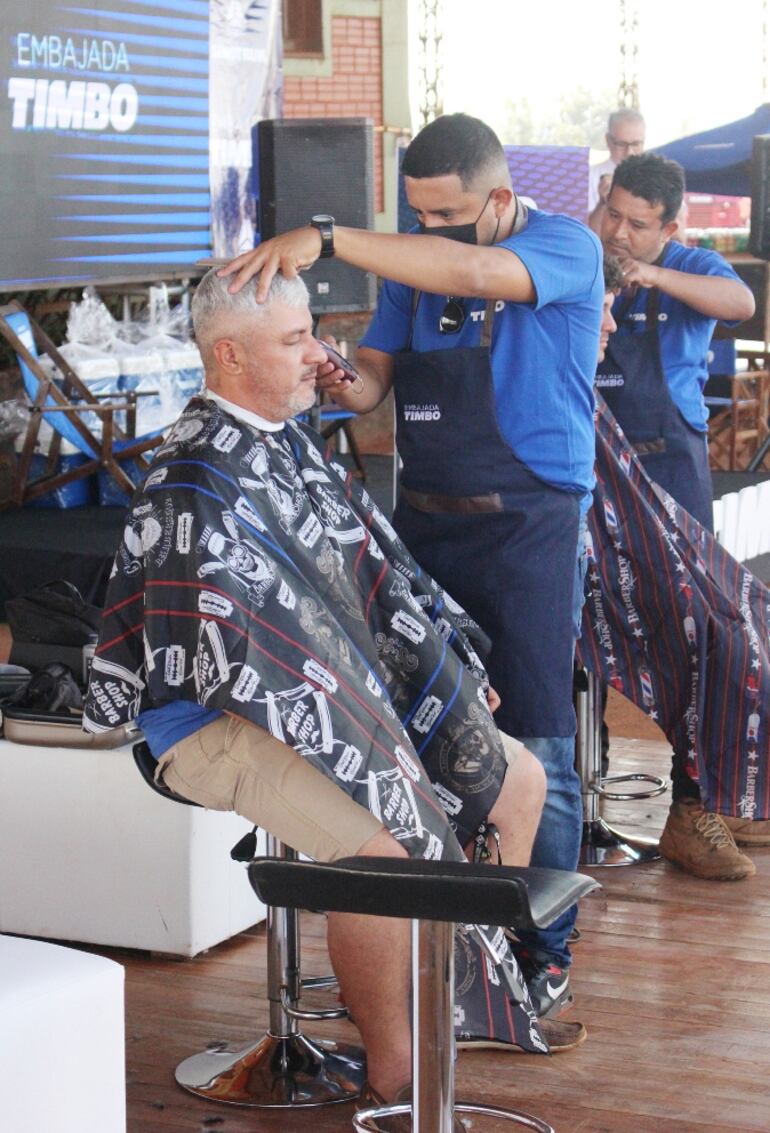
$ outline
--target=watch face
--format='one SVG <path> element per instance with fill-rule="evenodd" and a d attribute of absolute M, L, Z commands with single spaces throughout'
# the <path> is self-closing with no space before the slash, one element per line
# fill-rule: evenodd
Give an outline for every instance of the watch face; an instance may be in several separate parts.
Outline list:
<path fill-rule="evenodd" d="M 316 224 L 334 224 L 334 217 L 327 214 L 316 214 L 311 219 L 311 223 Z"/>

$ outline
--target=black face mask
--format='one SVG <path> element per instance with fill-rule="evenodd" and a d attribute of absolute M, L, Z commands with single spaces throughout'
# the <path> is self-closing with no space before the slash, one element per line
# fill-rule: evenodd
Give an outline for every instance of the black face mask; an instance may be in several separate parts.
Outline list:
<path fill-rule="evenodd" d="M 491 198 L 491 192 L 481 210 L 475 222 L 460 225 L 427 227 L 423 224 L 419 223 L 419 233 L 424 235 L 437 236 L 467 244 L 478 244 L 477 225 Z"/>

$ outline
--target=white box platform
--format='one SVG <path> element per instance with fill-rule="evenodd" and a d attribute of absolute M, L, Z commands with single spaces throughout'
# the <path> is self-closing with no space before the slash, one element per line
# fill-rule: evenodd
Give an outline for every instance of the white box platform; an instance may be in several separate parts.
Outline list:
<path fill-rule="evenodd" d="M 124 1021 L 124 971 L 121 965 L 103 957 L 40 941 L 0 936 L 0 1093 L 3 1129 L 10 1133 L 126 1133 L 126 1113 Z"/>
<path fill-rule="evenodd" d="M 239 816 L 174 803 L 152 792 L 134 764 L 130 745 L 112 750 L 41 747 L 0 740 L 0 932 L 193 956 L 264 919 L 265 911 L 251 888 L 244 865 L 231 861 L 230 849 L 251 827 Z"/>

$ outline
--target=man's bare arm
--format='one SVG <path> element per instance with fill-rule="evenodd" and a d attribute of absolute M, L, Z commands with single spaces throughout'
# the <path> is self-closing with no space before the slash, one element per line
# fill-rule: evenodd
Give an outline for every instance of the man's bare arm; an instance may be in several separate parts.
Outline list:
<path fill-rule="evenodd" d="M 515 302 L 532 302 L 535 298 L 534 288 L 526 267 L 511 251 L 498 247 L 467 245 L 439 237 L 415 234 L 393 235 L 335 226 L 334 239 L 336 257 L 354 266 L 407 286 L 435 294 L 498 299 Z M 287 232 L 262 243 L 255 249 L 241 255 L 220 271 L 220 275 L 233 275 L 232 291 L 236 291 L 255 274 L 261 273 L 256 295 L 258 302 L 264 301 L 271 280 L 277 271 L 290 278 L 314 263 L 319 256 L 321 243 L 320 233 L 313 227 L 309 226 Z"/>
<path fill-rule="evenodd" d="M 322 364 L 319 368 L 318 387 L 333 397 L 334 401 L 343 408 L 360 414 L 369 412 L 378 406 L 388 394 L 393 382 L 393 360 L 391 355 L 371 348 L 359 347 L 356 353 L 355 367 L 360 375 L 361 382 L 350 382 L 346 380 L 340 380 L 342 373 L 339 369 L 330 369 L 331 363 Z"/>
<path fill-rule="evenodd" d="M 706 317 L 732 321 L 742 321 L 752 316 L 755 309 L 755 302 L 751 291 L 740 281 L 719 276 L 700 275 L 656 266 L 629 258 L 621 260 L 626 285 L 635 284 L 644 287 L 657 287 L 660 291 L 685 304 Z"/>

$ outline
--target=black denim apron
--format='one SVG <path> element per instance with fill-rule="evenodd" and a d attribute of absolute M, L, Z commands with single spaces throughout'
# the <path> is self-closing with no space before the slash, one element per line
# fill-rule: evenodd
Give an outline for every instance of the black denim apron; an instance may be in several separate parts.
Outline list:
<path fill-rule="evenodd" d="M 397 447 L 403 462 L 399 500 L 393 524 L 418 562 L 475 618 L 494 642 L 487 662 L 491 682 L 503 700 L 495 718 L 501 729 L 517 737 L 574 735 L 575 719 L 572 706 L 573 596 L 579 515 L 579 495 L 554 488 L 538 478 L 516 457 L 501 435 L 497 421 L 490 352 L 495 303 L 488 302 L 479 346 L 418 352 L 407 349 L 395 356 L 394 388 L 397 411 Z"/>
<path fill-rule="evenodd" d="M 652 287 L 647 296 L 645 332 L 638 334 L 612 334 L 604 358 L 597 371 L 596 385 L 637 453 L 648 475 L 704 526 L 713 533 L 712 487 L 706 436 L 687 423 L 671 396 L 661 363 L 658 329 L 659 293 Z M 619 327 L 630 320 L 630 299 L 621 309 L 617 317 Z"/>

